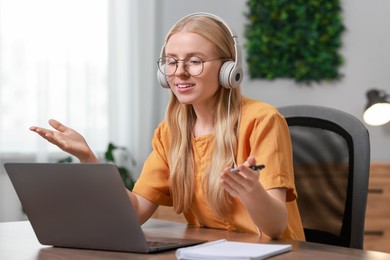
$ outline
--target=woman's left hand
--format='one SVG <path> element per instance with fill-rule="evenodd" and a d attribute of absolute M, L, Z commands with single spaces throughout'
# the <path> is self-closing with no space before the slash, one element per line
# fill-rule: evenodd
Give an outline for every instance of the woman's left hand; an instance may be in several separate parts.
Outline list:
<path fill-rule="evenodd" d="M 241 197 L 249 195 L 253 192 L 255 192 L 260 188 L 259 177 L 259 171 L 252 170 L 249 166 L 255 165 L 256 161 L 254 157 L 250 156 L 247 161 L 237 167 L 238 172 L 234 173 L 230 172 L 231 168 L 226 168 L 221 174 L 220 179 L 221 185 L 231 196 L 236 197 Z"/>
<path fill-rule="evenodd" d="M 251 170 L 250 166 L 255 165 L 256 161 L 253 157 L 249 156 L 247 161 L 237 167 L 238 169 L 237 173 L 230 172 L 231 168 L 227 168 L 221 173 L 220 180 L 221 186 L 233 197 L 239 198 L 240 200 L 247 210 L 257 228 L 272 238 L 278 238 L 286 227 L 288 220 L 288 215 L 285 203 L 286 199 L 286 188 L 276 188 L 265 190 L 259 180 L 260 171 Z"/>

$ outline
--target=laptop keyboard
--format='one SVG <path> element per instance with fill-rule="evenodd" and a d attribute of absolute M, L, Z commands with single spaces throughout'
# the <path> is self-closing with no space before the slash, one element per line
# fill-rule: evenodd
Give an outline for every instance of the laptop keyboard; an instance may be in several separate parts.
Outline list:
<path fill-rule="evenodd" d="M 159 247 L 164 246 L 177 244 L 173 242 L 156 241 L 147 241 L 148 246 L 151 247 Z"/>

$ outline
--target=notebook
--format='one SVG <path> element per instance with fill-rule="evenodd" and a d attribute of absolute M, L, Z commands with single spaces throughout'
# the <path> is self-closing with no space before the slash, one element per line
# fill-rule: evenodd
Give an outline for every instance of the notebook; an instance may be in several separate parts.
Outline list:
<path fill-rule="evenodd" d="M 62 247 L 146 253 L 177 248 L 207 242 L 203 240 L 198 240 L 155 236 L 149 231 L 145 235 L 138 221 L 135 211 L 128 197 L 117 167 L 111 164 L 47 163 L 6 163 L 4 165 L 28 218 L 38 239 L 41 244 Z"/>
<path fill-rule="evenodd" d="M 252 260 L 265 259 L 270 257 L 276 255 L 284 253 L 291 251 L 292 247 L 290 244 L 261 244 L 257 243 L 237 242 L 229 241 L 222 239 L 198 245 L 182 248 L 176 250 L 176 255 L 177 259 L 189 259 L 198 260 L 202 259 L 225 260 Z"/>

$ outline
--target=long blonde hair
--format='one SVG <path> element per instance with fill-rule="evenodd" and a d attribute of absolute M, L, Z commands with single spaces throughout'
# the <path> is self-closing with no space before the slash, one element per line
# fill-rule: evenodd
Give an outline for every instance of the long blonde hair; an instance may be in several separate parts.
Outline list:
<path fill-rule="evenodd" d="M 210 206 L 214 211 L 216 215 L 223 218 L 229 211 L 229 206 L 231 203 L 231 198 L 221 187 L 219 181 L 219 175 L 222 170 L 228 166 L 233 165 L 233 160 L 230 142 L 232 142 L 233 151 L 237 151 L 237 131 L 240 112 L 241 96 L 239 87 L 230 90 L 220 86 L 215 98 L 216 101 L 214 109 L 215 113 L 214 123 L 215 139 L 215 147 L 212 157 L 212 163 L 205 173 L 203 187 L 208 196 L 207 199 Z M 196 115 L 191 105 L 180 103 L 172 91 L 171 96 L 166 115 L 167 124 L 171 135 L 169 156 L 171 192 L 173 199 L 173 204 L 174 208 L 177 213 L 185 212 L 190 206 L 192 202 L 194 191 L 194 160 L 192 146 L 193 129 L 196 119 Z M 196 33 L 214 43 L 218 56 L 234 60 L 235 56 L 234 41 L 229 31 L 224 24 L 210 17 L 204 16 L 197 16 L 184 19 L 174 26 L 167 36 L 165 43 L 169 40 L 170 36 L 179 31 L 186 31 Z M 230 120 L 228 120 L 228 113 L 229 97 L 230 91 L 232 91 L 230 99 Z M 163 55 L 165 50 L 163 47 Z"/>

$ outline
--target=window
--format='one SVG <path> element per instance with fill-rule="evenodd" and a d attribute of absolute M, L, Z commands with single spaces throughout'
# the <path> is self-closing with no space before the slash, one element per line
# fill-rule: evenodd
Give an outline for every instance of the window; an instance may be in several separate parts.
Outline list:
<path fill-rule="evenodd" d="M 108 9 L 106 0 L 0 0 L 0 153 L 45 153 L 58 151 L 58 148 L 44 141 L 35 134 L 28 130 L 28 126 L 35 125 L 49 127 L 46 121 L 50 118 L 55 118 L 77 130 L 84 135 L 93 149 L 103 151 L 108 143 L 108 89 L 107 85 L 108 27 Z"/>

